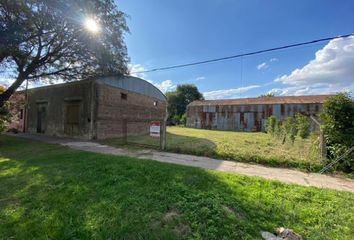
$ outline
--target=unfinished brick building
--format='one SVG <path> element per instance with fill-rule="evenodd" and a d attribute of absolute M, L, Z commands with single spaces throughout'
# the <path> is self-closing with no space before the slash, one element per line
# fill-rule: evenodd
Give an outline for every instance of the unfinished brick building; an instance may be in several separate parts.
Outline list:
<path fill-rule="evenodd" d="M 163 93 L 150 83 L 144 80 L 134 77 L 108 77 L 91 80 L 78 81 L 35 88 L 28 90 L 28 112 L 24 118 L 25 126 L 19 126 L 19 128 L 25 128 L 25 131 L 31 133 L 40 133 L 55 136 L 67 136 L 88 139 L 101 139 L 117 137 L 121 137 L 125 135 L 142 135 L 148 133 L 150 121 L 163 121 L 166 116 L 166 98 Z"/>

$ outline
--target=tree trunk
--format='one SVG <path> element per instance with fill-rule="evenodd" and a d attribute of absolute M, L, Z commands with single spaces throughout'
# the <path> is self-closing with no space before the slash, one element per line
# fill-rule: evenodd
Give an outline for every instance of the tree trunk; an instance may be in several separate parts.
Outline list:
<path fill-rule="evenodd" d="M 0 95 L 0 107 L 2 107 L 6 101 L 10 100 L 9 99 L 12 95 L 21 85 L 24 82 L 25 78 L 21 75 L 23 74 L 19 74 L 19 75 L 13 84 L 4 92 Z"/>

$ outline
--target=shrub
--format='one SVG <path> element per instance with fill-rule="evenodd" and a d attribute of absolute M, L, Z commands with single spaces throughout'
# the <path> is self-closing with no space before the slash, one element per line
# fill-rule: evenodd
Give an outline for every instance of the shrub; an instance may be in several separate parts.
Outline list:
<path fill-rule="evenodd" d="M 284 138 L 283 142 L 285 142 L 285 139 L 288 138 L 290 139 L 292 143 L 294 143 L 297 133 L 297 128 L 295 118 L 291 117 L 289 117 L 285 119 L 283 123 L 283 128 Z"/>
<path fill-rule="evenodd" d="M 354 138 L 354 103 L 348 93 L 340 93 L 328 98 L 323 105 L 322 111 L 320 115 L 322 122 L 322 128 L 324 132 L 327 146 L 327 154 L 328 158 L 334 160 L 339 158 L 342 154 L 353 146 Z M 344 171 L 350 172 L 354 172 L 354 160 L 353 154 L 351 154 L 335 165 L 337 166 L 334 166 Z"/>
<path fill-rule="evenodd" d="M 274 131 L 274 135 L 279 138 L 281 138 L 284 134 L 282 124 L 282 122 L 277 120 L 276 119 Z"/>
<path fill-rule="evenodd" d="M 275 131 L 275 128 L 277 120 L 274 116 L 270 116 L 267 120 L 266 125 L 266 132 L 273 135 Z"/>
<path fill-rule="evenodd" d="M 297 129 L 298 131 L 298 135 L 303 139 L 308 138 L 310 134 L 310 122 L 308 118 L 302 114 L 299 113 L 295 115 Z"/>
<path fill-rule="evenodd" d="M 186 125 L 187 119 L 186 114 L 185 112 L 181 117 L 180 120 L 180 124 L 184 125 L 185 127 Z"/>

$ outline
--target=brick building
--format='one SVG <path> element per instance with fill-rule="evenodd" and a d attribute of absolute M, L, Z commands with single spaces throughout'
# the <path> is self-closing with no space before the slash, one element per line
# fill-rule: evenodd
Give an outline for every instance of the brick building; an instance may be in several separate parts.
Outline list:
<path fill-rule="evenodd" d="M 88 139 L 102 139 L 116 137 L 121 137 L 125 135 L 142 135 L 148 133 L 150 121 L 163 121 L 166 116 L 166 98 L 163 93 L 150 83 L 146 81 L 135 77 L 126 76 L 124 77 L 107 77 L 91 80 L 85 80 L 34 88 L 28 90 L 28 113 L 23 115 L 23 109 L 19 115 L 24 116 L 24 121 L 20 119 L 19 130 L 25 129 L 28 133 L 40 133 L 55 136 L 67 136 Z"/>
<path fill-rule="evenodd" d="M 187 126 L 194 128 L 225 130 L 236 131 L 263 131 L 267 117 L 274 116 L 279 120 L 284 120 L 285 118 L 293 116 L 297 113 L 301 113 L 307 115 L 316 115 L 320 110 L 325 99 L 331 95 L 317 95 L 315 96 L 293 96 L 271 97 L 246 98 L 240 99 L 218 100 L 210 100 L 194 101 L 187 106 Z"/>

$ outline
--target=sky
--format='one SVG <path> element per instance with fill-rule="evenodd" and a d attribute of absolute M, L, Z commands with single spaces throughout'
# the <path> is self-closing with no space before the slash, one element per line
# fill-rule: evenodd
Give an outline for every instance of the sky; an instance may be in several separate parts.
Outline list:
<path fill-rule="evenodd" d="M 125 39 L 131 61 L 130 66 L 132 73 L 153 68 L 223 57 L 317 39 L 346 34 L 354 32 L 354 0 L 300 0 L 296 1 L 270 0 L 168 0 L 116 0 L 119 9 L 129 16 L 127 20 L 130 32 Z M 254 97 L 270 92 L 276 95 L 302 95 L 323 94 L 354 90 L 354 36 L 296 48 L 214 63 L 172 70 L 133 75 L 143 78 L 153 83 L 164 92 L 174 90 L 178 84 L 195 84 L 207 99 L 217 99 L 247 97 Z"/>
<path fill-rule="evenodd" d="M 221 99 L 254 97 L 271 92 L 277 95 L 304 95 L 325 94 L 346 91 L 354 92 L 354 37 L 345 38 L 294 48 L 197 66 L 147 73 L 133 73 L 154 68 L 206 60 L 271 48 L 328 37 L 354 33 L 354 0 L 206 0 L 115 0 L 119 10 L 128 14 L 127 21 L 131 33 L 124 35 L 130 61 L 129 67 L 132 75 L 140 77 L 152 83 L 164 92 L 174 90 L 178 84 L 195 84 L 206 99 Z M 12 80 L 0 77 L 0 84 L 9 85 Z M 31 87 L 38 86 L 42 83 L 31 83 Z"/>

